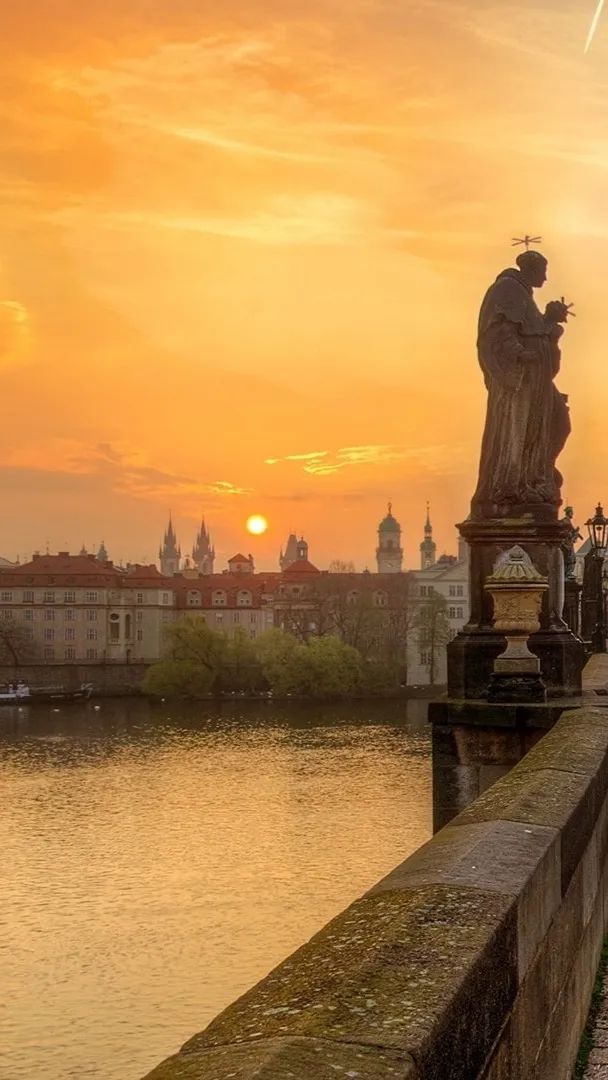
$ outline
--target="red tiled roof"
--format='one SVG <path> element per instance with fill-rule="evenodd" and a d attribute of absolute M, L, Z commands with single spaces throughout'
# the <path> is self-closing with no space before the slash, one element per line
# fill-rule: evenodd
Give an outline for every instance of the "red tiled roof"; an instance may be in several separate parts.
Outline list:
<path fill-rule="evenodd" d="M 289 565 L 283 572 L 284 576 L 288 576 L 290 577 L 301 573 L 308 574 L 313 573 L 318 574 L 322 572 L 307 559 L 299 559 Z"/>
<path fill-rule="evenodd" d="M 245 562 L 249 563 L 250 559 L 240 553 L 238 553 L 227 561 L 229 565 L 234 562 Z"/>

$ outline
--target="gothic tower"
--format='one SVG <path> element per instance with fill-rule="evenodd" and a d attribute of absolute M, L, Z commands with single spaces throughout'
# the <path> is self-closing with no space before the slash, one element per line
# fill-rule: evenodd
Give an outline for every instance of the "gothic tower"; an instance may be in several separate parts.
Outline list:
<path fill-rule="evenodd" d="M 292 531 L 289 535 L 285 551 L 281 550 L 279 558 L 279 563 L 281 571 L 283 571 L 294 562 L 298 559 L 298 544 L 296 534 Z"/>
<path fill-rule="evenodd" d="M 192 550 L 192 558 L 195 565 L 201 574 L 205 575 L 209 575 L 213 574 L 215 555 L 215 550 L 211 543 L 210 533 L 206 527 L 204 517 L 203 517 L 199 531 L 196 538 L 195 544 Z"/>
<path fill-rule="evenodd" d="M 181 549 L 177 543 L 177 539 L 170 514 L 167 530 L 165 531 L 163 543 L 159 550 L 159 556 L 161 573 L 167 576 L 172 576 L 178 573 L 180 568 L 181 554 Z"/>
<path fill-rule="evenodd" d="M 430 520 L 430 512 L 429 503 L 427 503 L 427 514 L 424 529 L 424 539 L 420 545 L 421 561 L 421 570 L 430 569 L 436 562 L 436 545 L 432 537 L 432 526 Z"/>
<path fill-rule="evenodd" d="M 378 573 L 398 573 L 402 572 L 403 550 L 401 546 L 401 527 L 392 514 L 392 505 L 389 501 L 387 515 L 380 523 L 378 529 L 378 546 L 376 550 L 376 554 Z"/>

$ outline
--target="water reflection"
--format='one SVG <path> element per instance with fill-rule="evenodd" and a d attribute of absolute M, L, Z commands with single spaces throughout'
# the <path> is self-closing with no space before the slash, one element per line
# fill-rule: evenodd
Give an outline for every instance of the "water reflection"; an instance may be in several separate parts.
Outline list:
<path fill-rule="evenodd" d="M 10 988 L 0 1015 L 0 1080 L 62 1080 L 93 1077 L 106 1080 L 135 1080 L 187 1038 L 431 834 L 430 742 L 424 702 L 392 703 L 316 706 L 233 703 L 216 708 L 151 706 L 139 701 L 109 701 L 61 709 L 2 710 L 0 721 L 0 783 L 4 797 L 0 839 L 3 861 L 1 972 L 3 984 Z"/>

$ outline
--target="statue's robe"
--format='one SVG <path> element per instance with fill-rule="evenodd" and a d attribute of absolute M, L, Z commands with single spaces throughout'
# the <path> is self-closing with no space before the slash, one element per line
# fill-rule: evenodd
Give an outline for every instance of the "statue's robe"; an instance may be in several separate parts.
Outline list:
<path fill-rule="evenodd" d="M 478 486 L 471 505 L 474 515 L 483 516 L 508 513 L 508 507 L 517 507 L 516 514 L 532 504 L 545 504 L 556 508 L 561 503 L 561 477 L 554 464 L 570 432 L 567 398 L 555 388 L 553 381 L 560 368 L 559 338 L 563 328 L 540 313 L 531 290 L 518 270 L 508 269 L 501 273 L 484 297 L 479 317 L 478 356 L 488 392 L 487 416 L 482 444 Z M 524 351 L 533 353 L 535 358 L 522 358 Z"/>

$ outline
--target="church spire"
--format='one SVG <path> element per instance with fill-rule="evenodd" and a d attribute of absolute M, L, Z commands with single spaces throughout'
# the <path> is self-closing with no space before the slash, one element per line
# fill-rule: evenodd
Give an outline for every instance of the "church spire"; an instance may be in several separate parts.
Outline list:
<path fill-rule="evenodd" d="M 159 556 L 161 573 L 167 576 L 173 576 L 179 572 L 181 559 L 181 549 L 178 544 L 175 530 L 172 521 L 172 515 L 170 510 L 168 526 L 165 531 L 163 542 L 159 550 Z"/>
<path fill-rule="evenodd" d="M 201 519 L 201 523 L 192 551 L 192 557 L 193 561 L 201 574 L 208 575 L 213 574 L 215 555 L 215 549 L 211 542 L 211 537 L 203 515 Z"/>
<path fill-rule="evenodd" d="M 430 516 L 430 505 L 428 501 L 426 505 L 427 508 L 425 526 L 424 524 L 424 539 L 420 545 L 421 561 L 421 570 L 428 569 L 434 565 L 436 561 L 436 545 L 433 539 L 433 531 Z"/>

